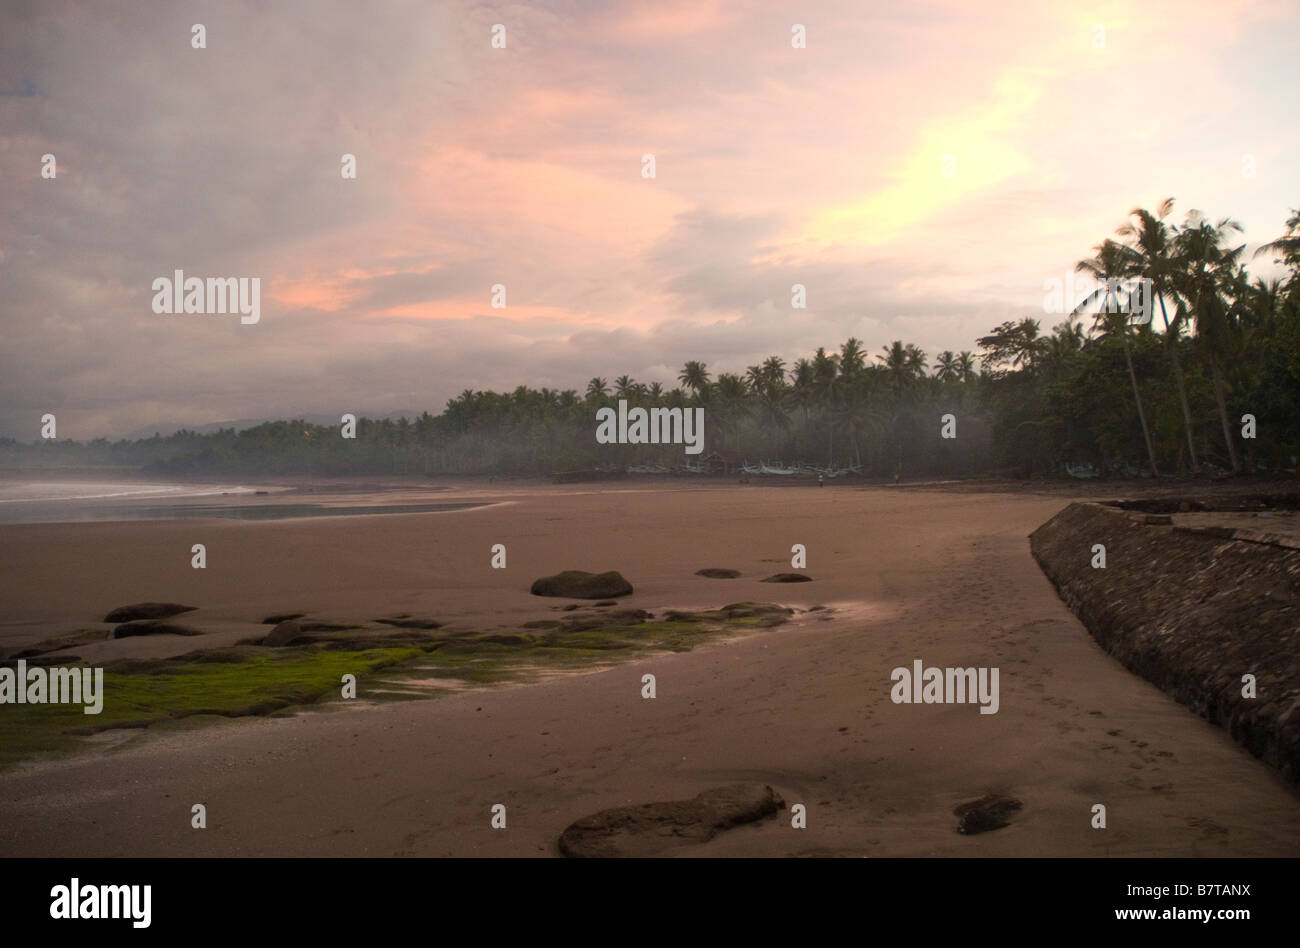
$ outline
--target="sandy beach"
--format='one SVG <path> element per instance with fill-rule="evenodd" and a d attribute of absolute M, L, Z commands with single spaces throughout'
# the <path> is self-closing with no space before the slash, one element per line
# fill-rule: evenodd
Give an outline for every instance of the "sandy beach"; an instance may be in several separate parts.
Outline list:
<path fill-rule="evenodd" d="M 997 856 L 1300 856 L 1300 799 L 1268 768 L 1211 725 L 1108 657 L 1061 601 L 1030 555 L 1027 535 L 1073 499 L 1062 494 L 861 488 L 776 488 L 757 485 L 590 485 L 518 487 L 459 486 L 411 496 L 486 506 L 447 512 L 252 522 L 216 519 L 0 526 L 0 570 L 7 587 L 0 613 L 0 646 L 12 647 L 92 625 L 122 603 L 166 599 L 200 607 L 185 618 L 206 632 L 201 640 L 171 636 L 108 641 L 74 649 L 84 661 L 165 656 L 238 641 L 270 613 L 300 611 L 345 622 L 405 611 L 487 630 L 553 617 L 557 602 L 528 594 L 533 579 L 564 569 L 619 570 L 636 588 L 624 604 L 649 610 L 711 608 L 745 599 L 832 610 L 724 642 L 532 684 L 476 689 L 443 698 L 237 721 L 194 730 L 134 735 L 128 743 L 0 772 L 0 856 L 554 856 L 558 835 L 574 820 L 607 807 L 683 798 L 734 781 L 768 783 L 785 798 L 787 813 L 680 850 L 694 855 Z M 890 671 L 918 659 L 930 666 L 987 666 L 1001 669 L 1000 708 L 985 716 L 973 705 L 893 704 Z M 995 791 L 1024 800 L 1024 810 L 1005 829 L 968 838 L 955 832 L 954 805 Z M 795 543 L 806 545 L 808 584 L 770 585 L 757 580 L 788 568 Z M 740 580 L 712 580 L 693 575 L 704 566 L 739 569 Z M 791 829 L 788 805 L 807 806 L 807 829 Z M 208 829 L 190 829 L 193 803 L 207 806 Z M 644 701 L 639 680 L 648 672 L 657 678 L 657 698 Z M 508 568 L 490 568 L 491 546 L 506 545 Z M 507 806 L 507 829 L 490 828 L 491 806 Z M 207 569 L 190 568 L 194 543 L 206 545 Z M 1107 829 L 1090 828 L 1093 805 L 1107 807 Z"/>

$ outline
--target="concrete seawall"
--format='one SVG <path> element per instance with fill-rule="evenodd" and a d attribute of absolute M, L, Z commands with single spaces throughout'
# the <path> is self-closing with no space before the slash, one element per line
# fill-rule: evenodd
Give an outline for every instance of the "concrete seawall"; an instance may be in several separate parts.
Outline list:
<path fill-rule="evenodd" d="M 1032 553 L 1061 596 L 1105 650 L 1135 672 L 1230 733 L 1239 743 L 1280 771 L 1295 786 L 1300 786 L 1300 551 L 1284 538 L 1227 528 L 1178 526 L 1176 516 L 1095 503 L 1073 503 L 1030 535 Z M 1255 676 L 1256 698 L 1243 697 L 1244 675 Z M 1095 544 L 1105 546 L 1105 568 L 1093 568 Z"/>

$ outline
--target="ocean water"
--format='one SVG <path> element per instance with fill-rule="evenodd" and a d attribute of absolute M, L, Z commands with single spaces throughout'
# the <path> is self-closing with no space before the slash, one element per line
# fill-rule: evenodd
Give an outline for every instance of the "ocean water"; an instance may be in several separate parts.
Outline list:
<path fill-rule="evenodd" d="M 227 484 L 182 484 L 72 480 L 40 481 L 14 479 L 0 482 L 0 524 L 215 518 L 261 520 L 431 512 L 471 508 L 479 503 L 327 504 L 312 501 L 290 502 L 255 499 L 259 491 L 277 494 L 282 490 Z M 223 495 L 230 498 L 248 496 L 251 502 L 211 501 Z"/>
<path fill-rule="evenodd" d="M 130 482 L 62 480 L 51 481 L 12 480 L 0 482 L 0 504 L 32 503 L 87 500 L 107 500 L 133 498 L 182 497 L 195 497 L 225 494 L 255 494 L 255 488 L 229 485 L 203 485 Z"/>

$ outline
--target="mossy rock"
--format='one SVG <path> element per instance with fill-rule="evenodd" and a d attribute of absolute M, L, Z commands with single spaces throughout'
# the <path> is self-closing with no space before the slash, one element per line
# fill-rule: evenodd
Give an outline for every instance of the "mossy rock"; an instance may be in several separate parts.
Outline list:
<path fill-rule="evenodd" d="M 639 609 L 629 609 L 599 613 L 585 614 L 578 616 L 564 617 L 557 625 L 559 631 L 567 633 L 592 629 L 610 628 L 625 625 L 636 625 L 649 619 L 649 613 Z"/>
<path fill-rule="evenodd" d="M 304 635 L 303 627 L 295 620 L 285 620 L 274 627 L 269 634 L 260 641 L 262 645 L 272 647 L 283 647 L 303 639 Z"/>
<path fill-rule="evenodd" d="M 728 619 L 757 618 L 783 618 L 794 614 L 794 610 L 790 608 L 771 603 L 745 602 L 727 604 L 716 611 Z"/>
<path fill-rule="evenodd" d="M 198 608 L 174 603 L 143 602 L 116 608 L 108 613 L 102 621 L 110 623 L 124 623 L 136 620 L 154 620 L 168 618 L 189 611 L 193 611 Z"/>
<path fill-rule="evenodd" d="M 374 621 L 398 628 L 432 630 L 442 628 L 443 622 L 427 617 L 414 617 L 402 615 L 378 619 Z"/>
<path fill-rule="evenodd" d="M 514 634 L 488 634 L 479 636 L 474 640 L 483 643 L 513 646 L 528 646 L 532 645 L 534 641 L 530 636 Z"/>
<path fill-rule="evenodd" d="M 203 634 L 198 630 L 185 626 L 157 621 L 134 621 L 118 625 L 113 631 L 112 636 L 115 640 L 130 637 L 161 635 L 166 634 L 186 636 L 195 636 Z"/>

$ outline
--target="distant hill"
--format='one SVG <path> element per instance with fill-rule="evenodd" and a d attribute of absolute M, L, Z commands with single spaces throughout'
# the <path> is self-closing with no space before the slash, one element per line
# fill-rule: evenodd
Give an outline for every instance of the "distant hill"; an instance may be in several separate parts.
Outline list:
<path fill-rule="evenodd" d="M 151 438 L 156 434 L 165 437 L 183 429 L 206 435 L 225 429 L 240 431 L 270 422 L 286 420 L 285 418 L 260 418 L 256 419 L 242 419 L 202 424 L 161 423 L 138 428 L 117 437 L 126 440 L 138 440 Z M 395 421 L 404 417 L 413 420 L 420 416 L 422 412 L 410 410 L 401 410 L 382 415 L 374 415 L 364 412 L 353 412 L 360 417 L 367 417 L 377 420 L 389 419 Z M 340 423 L 341 412 L 333 414 L 308 414 L 297 416 L 312 424 L 323 425 L 336 425 Z"/>

